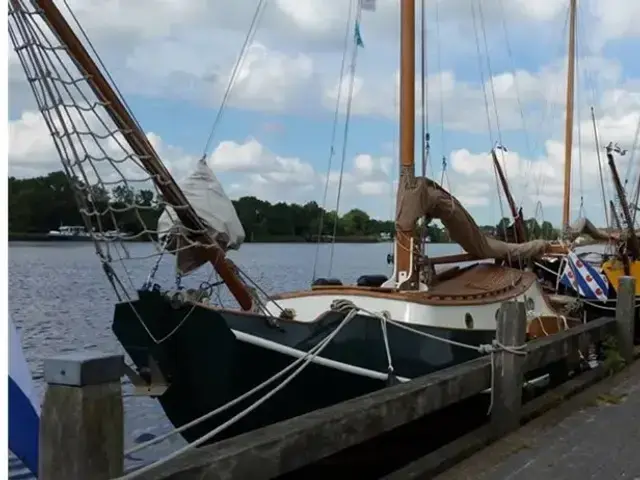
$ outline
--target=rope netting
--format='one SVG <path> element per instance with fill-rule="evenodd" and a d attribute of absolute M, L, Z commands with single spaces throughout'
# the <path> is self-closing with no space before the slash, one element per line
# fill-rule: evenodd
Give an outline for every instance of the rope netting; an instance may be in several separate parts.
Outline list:
<path fill-rule="evenodd" d="M 154 169 L 149 168 L 149 157 L 132 147 L 131 132 L 118 127 L 112 107 L 96 93 L 94 80 L 70 55 L 68 47 L 59 40 L 35 2 L 27 0 L 9 0 L 9 37 L 32 91 L 42 121 L 51 135 L 58 156 L 81 215 L 83 223 L 110 280 L 119 297 L 131 298 L 139 287 L 159 272 L 166 280 L 174 267 L 176 283 L 181 283 L 182 274 L 189 273 L 193 266 L 175 267 L 175 259 L 165 261 L 159 271 L 161 258 L 175 256 L 194 247 L 207 247 L 213 241 L 224 250 L 243 240 L 231 238 L 223 229 L 216 229 L 198 213 L 197 221 L 186 226 L 179 220 L 180 212 L 192 208 L 188 201 L 167 201 L 161 192 L 180 192 L 167 169 L 161 163 Z M 188 180 L 192 182 L 203 176 L 212 175 L 215 185 L 220 185 L 202 159 Z M 141 130 L 126 103 L 111 81 L 111 85 L 137 128 Z M 154 138 L 142 136 L 140 142 L 148 142 L 144 148 L 153 153 Z M 214 272 L 212 268 L 207 280 L 210 286 Z M 201 282 L 205 279 L 200 271 L 196 281 Z M 111 79 L 103 66 L 102 75 Z"/>

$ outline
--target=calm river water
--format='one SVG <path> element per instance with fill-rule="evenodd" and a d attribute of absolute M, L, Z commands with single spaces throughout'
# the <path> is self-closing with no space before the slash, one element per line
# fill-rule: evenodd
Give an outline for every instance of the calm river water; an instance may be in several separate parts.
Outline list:
<path fill-rule="evenodd" d="M 43 395 L 42 358 L 76 350 L 90 350 L 118 353 L 123 352 L 110 329 L 115 295 L 103 272 L 91 243 L 15 242 L 9 246 L 9 304 L 11 316 L 21 335 L 26 356 L 31 368 L 38 393 Z M 316 246 L 312 244 L 246 244 L 229 256 L 264 289 L 271 293 L 308 288 L 311 278 Z M 345 283 L 353 283 L 362 274 L 390 274 L 391 268 L 386 262 L 387 254 L 391 252 L 391 243 L 373 244 L 339 244 L 335 246 L 331 276 L 339 278 Z M 159 435 L 172 428 L 156 401 L 149 398 L 131 396 L 131 384 L 125 384 L 126 443 L 129 447 L 143 434 Z M 126 266 L 136 288 L 142 285 L 155 262 L 155 258 L 129 261 Z M 141 451 L 135 457 L 145 461 L 176 449 L 183 441 L 177 436 L 160 444 L 150 452 Z M 168 286 L 174 281 L 172 256 L 162 259 L 157 275 L 158 283 Z M 127 244 L 127 252 L 132 258 L 153 254 L 151 244 Z M 328 276 L 329 245 L 321 245 L 317 276 Z M 462 252 L 457 245 L 429 245 L 430 255 L 452 254 Z M 203 268 L 191 281 L 197 283 L 208 278 L 208 269 Z"/>

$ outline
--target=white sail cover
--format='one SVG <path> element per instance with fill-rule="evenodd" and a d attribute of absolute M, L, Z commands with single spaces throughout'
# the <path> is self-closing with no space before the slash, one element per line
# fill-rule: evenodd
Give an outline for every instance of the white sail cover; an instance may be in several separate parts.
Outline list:
<path fill-rule="evenodd" d="M 245 238 L 245 232 L 234 207 L 217 178 L 204 159 L 201 159 L 193 172 L 186 179 L 177 183 L 198 216 L 206 225 L 208 230 L 224 250 L 231 249 L 239 249 Z M 158 221 L 158 235 L 161 242 L 167 242 L 166 249 L 173 251 L 179 249 L 185 240 L 172 234 L 182 227 L 173 207 L 167 206 Z M 206 262 L 191 249 L 177 251 L 177 258 L 178 268 L 182 274 L 186 274 L 194 270 Z"/>

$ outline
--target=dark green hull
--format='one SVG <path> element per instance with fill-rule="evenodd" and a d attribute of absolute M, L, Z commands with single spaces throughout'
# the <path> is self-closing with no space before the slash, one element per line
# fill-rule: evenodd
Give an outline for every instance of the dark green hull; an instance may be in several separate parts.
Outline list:
<path fill-rule="evenodd" d="M 113 331 L 138 368 L 144 371 L 150 355 L 157 362 L 170 387 L 159 399 L 166 414 L 175 427 L 179 427 L 242 395 L 292 363 L 296 357 L 239 339 L 232 331 L 243 332 L 260 343 L 264 340 L 306 352 L 328 335 L 340 324 L 345 314 L 331 312 L 320 319 L 308 324 L 278 320 L 275 327 L 268 317 L 225 310 L 218 311 L 190 305 L 172 305 L 169 299 L 158 292 L 141 291 L 133 306 L 123 302 L 115 307 Z M 453 346 L 389 325 L 387 329 L 395 376 L 389 376 L 387 358 L 380 321 L 371 317 L 359 315 L 346 325 L 322 352 L 321 357 L 339 362 L 344 366 L 360 367 L 369 371 L 367 375 L 326 365 L 310 364 L 292 381 L 258 408 L 220 434 L 215 440 L 236 435 L 384 388 L 399 377 L 414 378 L 470 360 L 478 356 L 475 351 Z M 258 400 L 288 376 L 288 374 L 260 392 L 221 414 L 182 433 L 186 441 L 193 441 Z M 494 331 L 450 329 L 422 326 L 419 330 L 472 345 L 491 343 Z M 177 327 L 187 314 L 188 319 L 165 341 L 157 345 L 140 322 L 141 318 L 156 339 L 164 337 Z"/>

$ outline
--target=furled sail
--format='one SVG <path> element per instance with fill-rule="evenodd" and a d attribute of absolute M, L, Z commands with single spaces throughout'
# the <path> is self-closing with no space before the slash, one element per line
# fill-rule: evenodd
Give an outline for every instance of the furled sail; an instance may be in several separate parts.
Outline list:
<path fill-rule="evenodd" d="M 533 258 L 543 255 L 549 247 L 549 242 L 542 240 L 535 240 L 518 244 L 505 242 L 485 236 L 471 216 L 455 197 L 431 180 L 427 178 L 417 178 L 414 186 L 400 185 L 398 199 L 396 215 L 396 225 L 398 229 L 405 231 L 412 229 L 417 219 L 424 216 L 430 219 L 439 219 L 448 231 L 451 239 L 462 247 L 466 252 L 479 258 L 489 258 L 502 259 L 517 258 L 526 259 Z"/>
<path fill-rule="evenodd" d="M 229 249 L 239 249 L 245 238 L 245 232 L 234 207 L 217 178 L 204 159 L 200 159 L 194 171 L 188 177 L 178 184 L 182 191 L 200 219 L 205 225 L 208 231 L 216 241 L 225 251 Z M 188 274 L 209 260 L 198 254 L 199 250 L 195 248 L 188 248 L 190 241 L 194 241 L 179 220 L 174 209 L 168 205 L 158 220 L 158 234 L 160 242 L 166 242 L 166 249 L 170 251 L 176 251 L 178 271 L 183 274 Z"/>
<path fill-rule="evenodd" d="M 579 236 L 586 235 L 597 241 L 609 241 L 614 237 L 609 233 L 596 227 L 591 221 L 586 218 L 582 217 L 569 227 L 569 236 L 572 240 L 579 237 Z"/>

